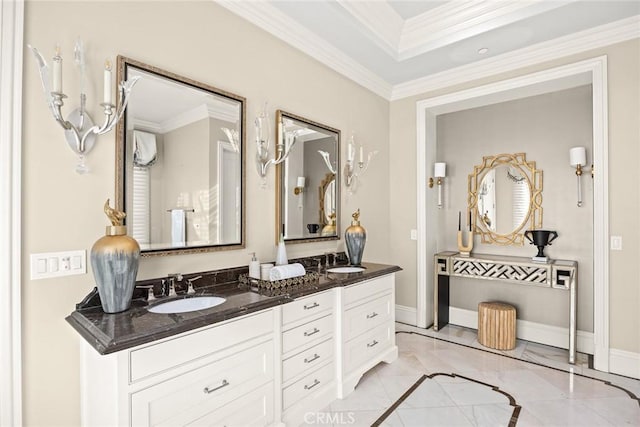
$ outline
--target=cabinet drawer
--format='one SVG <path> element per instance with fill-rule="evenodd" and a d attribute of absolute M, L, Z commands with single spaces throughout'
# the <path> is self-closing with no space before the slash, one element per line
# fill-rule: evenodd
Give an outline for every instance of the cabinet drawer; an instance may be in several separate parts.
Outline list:
<path fill-rule="evenodd" d="M 334 342 L 331 338 L 302 352 L 290 357 L 283 361 L 283 383 L 306 371 L 321 365 L 328 361 L 333 359 Z"/>
<path fill-rule="evenodd" d="M 391 294 L 387 294 L 379 298 L 361 305 L 352 308 L 346 311 L 345 315 L 343 328 L 345 340 L 350 340 L 369 330 L 374 328 L 386 322 L 391 321 L 392 315 L 392 298 Z"/>
<path fill-rule="evenodd" d="M 333 315 L 328 315 L 326 316 L 312 321 L 287 331 L 283 333 L 283 355 L 297 348 L 333 334 Z"/>
<path fill-rule="evenodd" d="M 130 383 L 194 360 L 223 349 L 268 333 L 273 332 L 273 311 L 272 309 L 218 326 L 203 330 L 198 330 L 179 337 L 133 350 L 129 352 L 130 364 Z"/>
<path fill-rule="evenodd" d="M 244 395 L 262 385 L 273 381 L 274 373 L 273 340 L 259 344 L 221 360 L 204 366 L 137 392 L 131 394 L 131 420 L 133 425 L 185 425 L 206 415 L 227 403 Z"/>
<path fill-rule="evenodd" d="M 228 427 L 265 426 L 273 424 L 274 418 L 274 386 L 273 381 L 225 405 L 221 408 L 215 410 L 187 424 L 187 426 L 223 426 Z"/>
<path fill-rule="evenodd" d="M 349 305 L 360 300 L 370 297 L 375 296 L 375 294 L 387 291 L 392 292 L 394 288 L 394 275 L 387 275 L 389 276 L 384 276 L 347 287 L 344 292 L 344 301 L 345 305 Z"/>
<path fill-rule="evenodd" d="M 298 401 L 311 395 L 318 389 L 331 382 L 334 376 L 334 363 L 329 363 L 329 364 L 307 375 L 298 381 L 283 389 L 283 409 L 285 410 Z"/>
<path fill-rule="evenodd" d="M 286 325 L 309 316 L 310 318 L 332 309 L 333 305 L 333 291 L 328 291 L 299 299 L 287 304 L 282 307 L 282 324 Z"/>
<path fill-rule="evenodd" d="M 389 348 L 392 344 L 392 334 L 395 332 L 393 326 L 389 324 L 384 324 L 376 328 L 349 342 L 345 345 L 344 356 L 343 354 L 346 372 L 350 372 L 357 368 L 364 363 L 375 358 L 376 355 Z"/>

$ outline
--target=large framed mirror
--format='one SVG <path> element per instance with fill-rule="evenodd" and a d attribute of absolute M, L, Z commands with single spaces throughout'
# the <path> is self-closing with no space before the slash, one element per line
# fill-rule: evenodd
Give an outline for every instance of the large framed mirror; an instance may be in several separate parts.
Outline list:
<path fill-rule="evenodd" d="M 336 129 L 278 109 L 276 113 L 276 133 L 279 143 L 283 143 L 285 138 L 291 145 L 288 157 L 276 167 L 276 241 L 282 235 L 287 243 L 298 243 L 339 239 L 340 200 L 339 163 L 340 131 Z"/>
<path fill-rule="evenodd" d="M 542 205 L 543 171 L 536 168 L 535 161 L 526 161 L 526 153 L 517 153 L 483 157 L 482 164 L 474 166 L 474 171 L 468 176 L 468 207 L 471 213 L 474 233 L 480 235 L 482 243 L 506 245 L 524 245 L 524 231 L 529 228 L 538 229 L 542 227 L 543 210 Z"/>
<path fill-rule="evenodd" d="M 141 77 L 132 92 L 122 120 L 118 123 L 116 133 L 116 191 L 117 207 L 126 213 L 125 223 L 129 234 L 139 242 L 143 256 L 189 253 L 244 248 L 245 239 L 245 98 L 129 58 L 119 56 L 117 66 L 118 82 L 137 76 Z"/>

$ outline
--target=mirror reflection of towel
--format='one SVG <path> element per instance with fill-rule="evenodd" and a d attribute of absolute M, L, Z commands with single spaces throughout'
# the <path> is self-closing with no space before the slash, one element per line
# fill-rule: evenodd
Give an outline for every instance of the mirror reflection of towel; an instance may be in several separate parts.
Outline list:
<path fill-rule="evenodd" d="M 139 166 L 148 167 L 153 165 L 157 158 L 156 134 L 135 130 L 133 132 L 133 139 L 134 143 L 133 148 L 133 161 L 134 165 Z"/>
<path fill-rule="evenodd" d="M 186 230 L 186 221 L 185 210 L 181 209 L 172 209 L 171 212 L 171 240 L 172 246 L 185 246 L 186 236 L 185 232 Z"/>

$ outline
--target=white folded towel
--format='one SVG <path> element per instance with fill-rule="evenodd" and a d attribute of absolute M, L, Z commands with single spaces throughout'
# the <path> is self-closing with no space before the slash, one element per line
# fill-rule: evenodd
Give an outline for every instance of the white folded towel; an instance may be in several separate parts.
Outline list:
<path fill-rule="evenodd" d="M 295 277 L 304 276 L 306 273 L 305 269 L 303 265 L 299 263 L 294 263 L 292 264 L 282 265 L 276 266 L 271 269 L 269 273 L 269 280 L 281 280 Z"/>
<path fill-rule="evenodd" d="M 180 246 L 185 246 L 186 240 L 186 217 L 184 209 L 172 209 L 171 212 L 171 242 L 173 247 Z"/>

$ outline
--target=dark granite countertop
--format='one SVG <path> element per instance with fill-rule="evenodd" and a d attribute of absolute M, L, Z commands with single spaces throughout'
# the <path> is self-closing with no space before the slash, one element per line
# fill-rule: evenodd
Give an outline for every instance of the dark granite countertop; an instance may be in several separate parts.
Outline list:
<path fill-rule="evenodd" d="M 345 286 L 369 279 L 400 271 L 400 267 L 382 264 L 362 263 L 366 271 L 346 274 L 328 273 L 323 268 L 318 282 L 306 285 L 274 290 L 253 290 L 237 283 L 237 269 L 222 270 L 218 272 L 202 273 L 211 275 L 212 279 L 206 284 L 196 288 L 196 295 L 213 295 L 227 298 L 224 303 L 208 309 L 183 313 L 161 314 L 149 312 L 147 307 L 176 299 L 191 297 L 193 295 L 179 295 L 173 298 L 161 298 L 149 304 L 139 291 L 136 292 L 130 309 L 121 313 L 111 314 L 104 313 L 99 303 L 95 304 L 97 293 L 93 291 L 66 319 L 77 332 L 102 355 L 112 353 L 247 314 L 290 302 L 297 298 L 341 286 Z M 235 273 L 235 280 L 226 282 L 219 277 L 227 278 Z M 218 274 L 218 281 L 224 283 L 215 283 Z M 312 271 L 319 271 L 314 266 Z M 152 283 L 147 281 L 140 284 Z"/>

